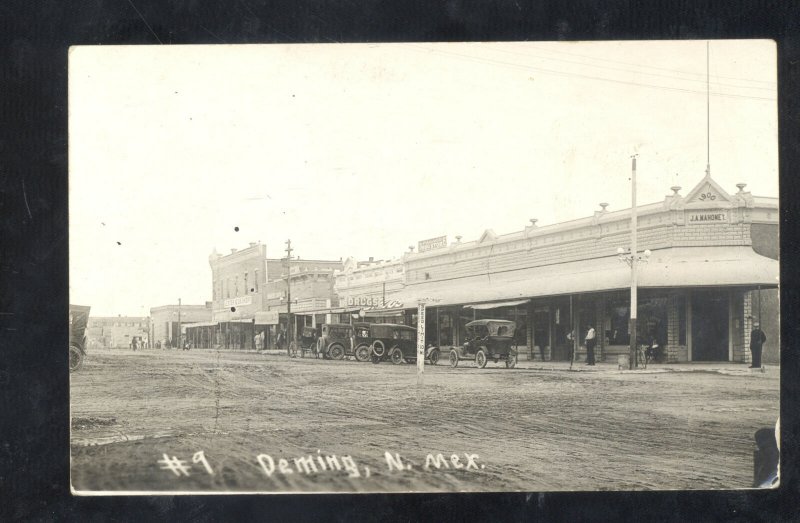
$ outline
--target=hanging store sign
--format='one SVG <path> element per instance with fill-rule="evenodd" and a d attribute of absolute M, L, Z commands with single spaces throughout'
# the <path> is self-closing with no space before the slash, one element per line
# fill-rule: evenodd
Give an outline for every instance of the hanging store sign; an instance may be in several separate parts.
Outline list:
<path fill-rule="evenodd" d="M 255 313 L 255 325 L 275 325 L 279 324 L 279 311 L 261 311 Z"/>
<path fill-rule="evenodd" d="M 689 213 L 687 221 L 690 224 L 724 223 L 728 222 L 728 216 L 726 211 L 714 211 L 712 212 L 697 212 Z"/>
<path fill-rule="evenodd" d="M 241 297 L 224 299 L 223 304 L 226 307 L 231 307 L 235 306 L 248 305 L 252 304 L 252 296 L 243 296 Z"/>
<path fill-rule="evenodd" d="M 447 246 L 447 235 L 430 239 L 424 240 L 418 242 L 418 252 L 421 253 L 437 249 L 443 248 Z"/>

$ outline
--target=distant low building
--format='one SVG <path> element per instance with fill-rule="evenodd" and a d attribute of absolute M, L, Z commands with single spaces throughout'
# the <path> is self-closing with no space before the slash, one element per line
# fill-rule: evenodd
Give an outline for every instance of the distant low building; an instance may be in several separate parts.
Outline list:
<path fill-rule="evenodd" d="M 136 337 L 139 342 L 148 340 L 149 317 L 119 316 L 90 317 L 87 325 L 86 334 L 89 348 L 126 348 L 131 346 L 131 341 Z"/>
<path fill-rule="evenodd" d="M 192 304 L 171 304 L 154 307 L 150 309 L 151 329 L 150 339 L 152 340 L 151 346 L 170 347 L 175 347 L 179 345 L 182 328 L 188 324 L 207 323 L 211 321 L 211 301 L 202 305 Z"/>

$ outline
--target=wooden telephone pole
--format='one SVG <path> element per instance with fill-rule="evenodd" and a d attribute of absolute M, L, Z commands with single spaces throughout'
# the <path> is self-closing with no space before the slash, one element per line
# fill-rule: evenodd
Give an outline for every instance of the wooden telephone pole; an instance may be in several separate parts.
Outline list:
<path fill-rule="evenodd" d="M 293 250 L 291 247 L 291 241 L 289 238 L 286 242 L 287 264 L 287 330 L 289 331 L 288 344 L 291 344 L 294 340 L 294 329 L 292 328 L 291 305 L 291 254 Z"/>

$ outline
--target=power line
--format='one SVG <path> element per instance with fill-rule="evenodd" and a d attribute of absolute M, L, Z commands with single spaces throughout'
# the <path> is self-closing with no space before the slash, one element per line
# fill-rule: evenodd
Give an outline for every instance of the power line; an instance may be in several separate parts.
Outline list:
<path fill-rule="evenodd" d="M 508 49 L 498 48 L 494 50 L 510 54 L 566 63 L 576 64 L 587 67 L 593 67 L 608 70 L 612 70 L 644 75 L 668 78 L 678 80 L 702 83 L 707 83 L 707 79 L 681 78 L 666 74 L 656 73 L 599 65 L 571 60 L 567 60 L 520 52 Z M 714 85 L 722 87 L 727 87 L 743 89 L 754 89 L 770 91 L 774 91 L 774 87 L 732 85 L 720 82 L 710 82 Z M 644 65 L 626 64 L 637 67 L 650 67 Z M 674 71 L 683 74 L 696 74 L 694 73 L 683 73 L 679 71 Z M 594 58 L 586 57 L 586 59 L 595 60 Z M 753 82 L 758 80 L 749 80 Z"/>
<path fill-rule="evenodd" d="M 623 80 L 599 77 L 577 73 L 573 73 L 520 64 L 493 59 L 472 56 L 454 52 L 414 45 L 415 44 L 406 44 L 411 47 L 415 47 L 421 50 L 460 57 L 475 62 L 516 68 L 528 71 L 538 71 L 542 73 L 568 77 L 572 77 L 609 82 L 613 83 L 679 92 L 683 92 L 695 94 L 706 94 L 706 91 L 701 91 L 683 88 L 641 83 Z M 767 101 L 776 101 L 776 98 L 764 97 L 760 97 L 730 93 L 715 92 L 710 95 L 723 97 L 749 99 Z"/>
<path fill-rule="evenodd" d="M 531 48 L 554 53 L 563 54 L 585 58 L 593 60 L 602 61 L 624 65 L 647 68 L 695 76 L 704 76 L 704 73 L 693 72 L 643 64 L 636 64 L 629 62 L 589 56 L 570 52 L 544 48 L 535 46 Z M 718 75 L 713 75 L 714 78 L 760 83 L 776 86 L 776 82 L 765 80 Z"/>

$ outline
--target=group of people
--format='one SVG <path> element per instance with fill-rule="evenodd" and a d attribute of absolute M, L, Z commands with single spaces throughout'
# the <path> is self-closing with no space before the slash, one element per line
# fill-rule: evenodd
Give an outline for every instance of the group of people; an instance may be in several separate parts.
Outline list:
<path fill-rule="evenodd" d="M 750 339 L 751 363 L 750 368 L 761 368 L 762 365 L 761 360 L 763 346 L 767 339 L 765 333 L 760 329 L 760 320 L 754 320 Z M 584 340 L 585 345 L 587 350 L 586 365 L 593 366 L 595 365 L 596 332 L 592 325 L 588 325 Z M 572 331 L 566 335 L 571 344 L 574 340 L 574 336 Z M 658 342 L 654 339 L 650 344 L 650 348 L 658 348 Z"/>

